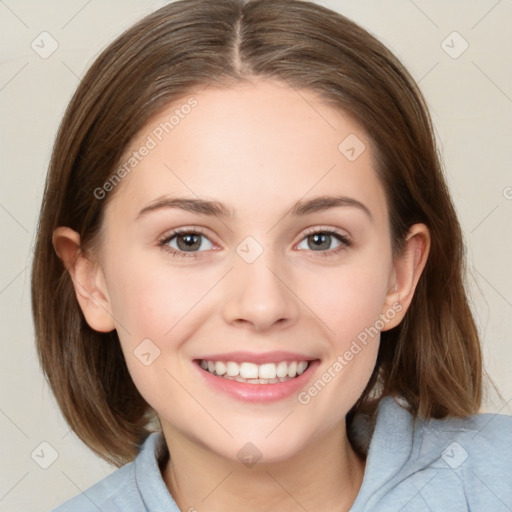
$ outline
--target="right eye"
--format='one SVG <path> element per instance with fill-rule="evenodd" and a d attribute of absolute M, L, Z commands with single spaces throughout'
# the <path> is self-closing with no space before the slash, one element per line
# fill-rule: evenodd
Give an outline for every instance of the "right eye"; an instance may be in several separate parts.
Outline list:
<path fill-rule="evenodd" d="M 180 230 L 169 234 L 164 239 L 159 242 L 159 246 L 169 251 L 176 256 L 187 256 L 187 253 L 193 253 L 202 252 L 213 249 L 213 244 L 205 235 L 199 232 L 191 230 L 190 231 Z"/>

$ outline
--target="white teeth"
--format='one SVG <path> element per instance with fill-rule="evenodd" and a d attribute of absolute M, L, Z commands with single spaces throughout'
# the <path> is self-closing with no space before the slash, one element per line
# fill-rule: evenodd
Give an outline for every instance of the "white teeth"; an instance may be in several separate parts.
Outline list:
<path fill-rule="evenodd" d="M 225 374 L 227 370 L 226 367 L 226 365 L 222 362 L 219 361 L 215 363 L 215 372 L 220 376 Z"/>
<path fill-rule="evenodd" d="M 288 366 L 286 362 L 281 362 L 277 365 L 277 369 L 276 374 L 278 378 L 282 378 L 287 376 L 288 374 Z"/>
<path fill-rule="evenodd" d="M 240 364 L 240 370 L 239 374 L 242 378 L 247 379 L 257 379 L 258 377 L 258 365 L 257 365 L 253 363 L 246 362 L 244 362 Z"/>
<path fill-rule="evenodd" d="M 266 363 L 259 365 L 248 362 L 237 363 L 232 361 L 225 362 L 221 361 L 215 361 L 201 360 L 200 365 L 203 369 L 213 374 L 227 379 L 254 384 L 270 384 L 284 381 L 302 374 L 307 368 L 310 362 L 306 361 L 282 361 L 278 363 Z"/>
<path fill-rule="evenodd" d="M 258 384 L 272 384 L 280 382 L 285 382 L 283 381 L 288 380 L 288 378 L 284 378 L 278 379 L 279 378 L 271 379 L 260 379 L 262 378 L 254 379 L 244 379 L 240 376 L 230 377 L 226 375 L 225 374 L 223 378 L 227 380 L 232 380 L 243 383 Z"/>
<path fill-rule="evenodd" d="M 288 367 L 288 376 L 291 378 L 295 377 L 297 373 L 297 363 L 294 361 L 293 363 L 292 361 Z"/>
<path fill-rule="evenodd" d="M 276 369 L 276 365 L 273 363 L 265 363 L 267 364 L 262 364 L 259 368 L 258 374 L 260 379 L 275 379 L 277 370 Z"/>
<path fill-rule="evenodd" d="M 239 375 L 240 368 L 238 364 L 235 362 L 230 361 L 226 363 L 226 365 L 227 375 L 233 377 Z"/>

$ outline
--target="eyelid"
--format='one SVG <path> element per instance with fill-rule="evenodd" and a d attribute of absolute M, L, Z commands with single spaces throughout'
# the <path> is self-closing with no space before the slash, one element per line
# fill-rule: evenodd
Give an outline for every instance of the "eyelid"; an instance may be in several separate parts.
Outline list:
<path fill-rule="evenodd" d="M 351 236 L 345 231 L 340 229 L 328 226 L 323 226 L 314 226 L 305 230 L 301 235 L 299 242 L 308 236 L 319 233 L 323 233 L 328 234 L 339 237 L 340 240 L 348 246 L 352 244 Z"/>
<path fill-rule="evenodd" d="M 173 229 L 167 231 L 162 235 L 158 239 L 160 243 L 167 241 L 180 234 L 188 234 L 193 233 L 200 234 L 210 239 L 206 232 L 201 227 L 193 226 L 188 226 L 184 227 L 181 227 Z"/>
<path fill-rule="evenodd" d="M 200 235 L 209 240 L 213 247 L 218 247 L 218 244 L 207 234 L 205 230 L 200 227 L 194 226 L 186 226 L 183 227 L 172 229 L 166 232 L 158 238 L 157 244 L 159 248 L 177 257 L 198 257 L 201 253 L 210 252 L 212 249 L 204 251 L 181 251 L 173 248 L 168 245 L 170 241 L 181 234 L 195 234 Z"/>

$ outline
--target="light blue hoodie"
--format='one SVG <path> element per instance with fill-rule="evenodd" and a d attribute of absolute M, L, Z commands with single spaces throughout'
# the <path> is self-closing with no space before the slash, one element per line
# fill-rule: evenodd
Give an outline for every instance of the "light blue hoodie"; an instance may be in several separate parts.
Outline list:
<path fill-rule="evenodd" d="M 493 414 L 480 414 L 463 419 L 423 420 L 414 421 L 410 413 L 393 398 L 385 397 L 379 404 L 376 422 L 374 427 L 361 415 L 353 422 L 358 443 L 369 446 L 363 483 L 350 512 L 512 512 L 512 416 Z M 57 508 L 54 512 L 180 512 L 162 479 L 157 460 L 166 450 L 163 435 L 156 433 L 148 437 L 135 461 L 124 466 L 76 497 Z"/>

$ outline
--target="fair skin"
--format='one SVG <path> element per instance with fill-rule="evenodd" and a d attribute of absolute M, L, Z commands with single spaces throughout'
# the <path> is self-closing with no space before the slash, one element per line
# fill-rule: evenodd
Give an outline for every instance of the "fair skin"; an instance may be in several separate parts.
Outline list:
<path fill-rule="evenodd" d="M 384 330 L 399 324 L 408 308 L 428 254 L 429 238 L 425 225 L 412 225 L 402 255 L 393 259 L 385 193 L 375 172 L 371 143 L 355 119 L 326 105 L 311 91 L 298 92 L 282 84 L 259 80 L 227 89 L 208 88 L 194 95 L 199 105 L 151 150 L 116 190 L 106 209 L 99 248 L 94 255 L 80 251 L 79 235 L 66 227 L 56 229 L 53 244 L 72 276 L 79 302 L 89 326 L 104 333 L 116 328 L 130 373 L 139 391 L 158 413 L 171 457 L 161 474 L 181 510 L 317 510 L 344 511 L 350 508 L 361 486 L 366 462 L 356 454 L 347 438 L 344 418 L 365 387 L 375 365 L 379 341 L 376 335 L 308 403 L 298 402 L 298 391 L 271 401 L 248 400 L 222 391 L 203 376 L 200 360 L 238 351 L 250 357 L 280 351 L 297 354 L 312 363 L 301 377 L 306 391 L 330 369 L 362 331 L 386 315 Z M 179 198 L 222 202 L 234 215 L 225 218 L 163 205 L 147 209 L 163 199 Z M 349 134 L 356 134 L 367 149 L 352 162 L 337 147 Z M 321 197 L 345 197 L 342 203 L 297 214 L 291 207 Z M 176 104 L 149 122 L 127 153 L 140 147 L 158 124 L 169 119 Z M 142 364 L 133 352 L 147 338 L 161 353 L 150 365 Z M 189 252 L 184 237 L 169 239 L 176 228 L 202 233 Z M 261 458 L 249 468 L 241 458 L 247 451 L 250 442 Z M 243 253 L 256 254 L 260 256 L 249 263 Z M 158 246 L 165 238 L 168 250 Z M 249 245 L 239 245 L 249 236 Z M 341 239 L 324 231 L 339 233 Z"/>

